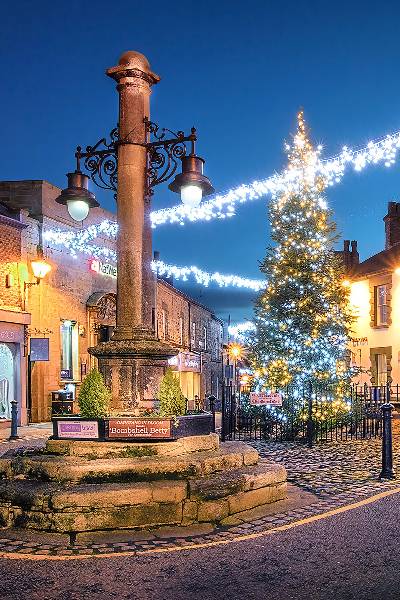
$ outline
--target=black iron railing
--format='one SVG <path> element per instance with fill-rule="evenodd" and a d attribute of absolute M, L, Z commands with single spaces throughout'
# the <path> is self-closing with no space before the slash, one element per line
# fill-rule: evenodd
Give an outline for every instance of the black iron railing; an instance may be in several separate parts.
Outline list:
<path fill-rule="evenodd" d="M 320 385 L 316 386 L 308 385 L 301 389 L 288 387 L 281 391 L 283 402 L 282 407 L 252 406 L 249 401 L 249 390 L 242 388 L 239 393 L 231 386 L 223 386 L 221 439 L 230 440 L 301 441 L 311 445 L 316 442 L 341 441 L 356 439 L 374 439 L 382 434 L 382 417 L 380 406 L 388 400 L 395 403 L 399 401 L 399 386 L 350 386 L 340 397 L 331 387 Z"/>

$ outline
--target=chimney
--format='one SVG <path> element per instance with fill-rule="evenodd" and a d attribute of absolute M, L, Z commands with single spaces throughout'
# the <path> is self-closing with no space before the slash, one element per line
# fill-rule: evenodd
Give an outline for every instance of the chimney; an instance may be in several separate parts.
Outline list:
<path fill-rule="evenodd" d="M 384 218 L 385 228 L 385 250 L 389 249 L 400 242 L 400 203 L 392 201 L 388 203 L 388 210 L 387 214 Z"/>
<path fill-rule="evenodd" d="M 357 242 L 358 241 L 354 240 L 352 241 L 351 242 L 351 266 L 353 267 L 359 264 L 359 255 L 357 247 Z"/>
<path fill-rule="evenodd" d="M 165 275 L 161 276 L 156 276 L 166 282 L 172 286 L 174 286 L 174 279 L 172 275 L 168 277 L 168 276 Z M 155 261 L 159 261 L 160 259 L 160 252 L 158 251 L 154 251 L 153 254 L 153 260 Z"/>
<path fill-rule="evenodd" d="M 341 256 L 343 262 L 345 273 L 350 273 L 355 266 L 359 264 L 359 256 L 357 248 L 357 241 L 344 240 L 343 251 L 337 251 L 337 254 Z"/>

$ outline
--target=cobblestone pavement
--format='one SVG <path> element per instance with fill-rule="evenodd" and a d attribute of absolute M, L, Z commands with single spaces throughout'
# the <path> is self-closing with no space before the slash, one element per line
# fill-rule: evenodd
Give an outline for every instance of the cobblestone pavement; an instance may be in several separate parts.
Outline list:
<path fill-rule="evenodd" d="M 379 476 L 382 465 L 382 442 L 380 438 L 339 442 L 322 443 L 310 448 L 303 444 L 295 443 L 273 443 L 253 442 L 252 446 L 256 447 L 262 457 L 284 464 L 288 472 L 288 481 L 314 494 L 319 498 L 324 499 L 332 498 L 339 494 L 350 492 L 358 493 L 364 491 L 373 494 L 375 490 L 380 490 L 383 485 L 387 487 L 388 483 L 379 482 Z M 395 434 L 393 442 L 393 456 L 395 470 L 400 473 L 400 435 Z"/>
<path fill-rule="evenodd" d="M 20 439 L 9 441 L 8 438 L 10 434 L 10 429 L 0 429 L 0 456 L 4 455 L 8 450 L 16 448 L 32 449 L 36 449 L 44 447 L 46 441 L 51 434 L 51 423 L 42 423 L 38 424 L 32 425 L 17 428 Z"/>
<path fill-rule="evenodd" d="M 221 540 L 229 540 L 248 534 L 261 532 L 350 504 L 379 493 L 400 486 L 396 481 L 379 481 L 381 461 L 381 440 L 354 441 L 320 444 L 311 449 L 301 444 L 252 442 L 262 456 L 284 464 L 288 471 L 288 481 L 308 493 L 308 503 L 283 511 L 281 503 L 269 506 L 269 513 L 256 516 L 246 514 L 246 521 L 238 519 L 234 525 L 216 528 L 206 527 L 194 529 L 189 527 L 177 536 L 177 531 L 172 529 L 170 535 L 166 532 L 161 536 L 152 531 L 139 534 L 132 532 L 122 532 L 119 540 L 107 541 L 107 534 L 103 535 L 103 539 L 70 543 L 68 536 L 16 530 L 0 530 L 0 556 L 9 553 L 64 556 L 105 554 L 124 552 L 139 554 L 170 548 L 176 548 L 191 545 L 201 545 Z M 0 454 L 10 448 L 40 446 L 44 444 L 44 436 L 40 437 L 41 431 L 35 439 L 27 435 L 24 439 L 9 443 L 1 443 Z M 400 473 L 400 435 L 394 438 L 395 465 Z"/>

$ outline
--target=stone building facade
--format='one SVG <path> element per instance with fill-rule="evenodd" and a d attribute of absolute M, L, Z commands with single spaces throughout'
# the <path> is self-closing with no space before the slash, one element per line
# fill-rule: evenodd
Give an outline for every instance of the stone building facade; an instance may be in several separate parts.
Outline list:
<path fill-rule="evenodd" d="M 358 261 L 358 256 L 347 256 L 347 274 L 351 288 L 350 301 L 356 317 L 353 327 L 351 345 L 352 361 L 355 366 L 361 367 L 363 372 L 356 377 L 359 383 L 377 386 L 400 383 L 400 213 L 400 203 L 389 201 L 387 214 L 384 218 L 385 228 L 385 249 L 361 262 Z"/>
<path fill-rule="evenodd" d="M 18 403 L 20 422 L 25 422 L 27 417 L 26 410 L 27 349 L 26 345 L 27 341 L 28 327 L 30 323 L 30 314 L 24 310 L 24 283 L 29 279 L 22 253 L 22 238 L 25 226 L 21 221 L 21 216 L 19 210 L 13 211 L 0 203 L 0 348 L 0 427 L 9 426 L 11 415 L 11 401 L 15 399 Z"/>
<path fill-rule="evenodd" d="M 49 352 L 48 360 L 37 360 L 30 363 L 30 384 L 27 391 L 23 385 L 20 392 L 22 423 L 28 418 L 35 423 L 50 419 L 52 392 L 66 388 L 76 397 L 82 380 L 97 360 L 88 354 L 88 348 L 110 338 L 115 324 L 116 266 L 114 258 L 115 241 L 107 235 L 99 235 L 92 243 L 109 248 L 111 258 L 104 261 L 96 259 L 90 253 L 78 251 L 74 252 L 46 236 L 46 232 L 59 230 L 65 233 L 78 233 L 82 227 L 70 218 L 65 207 L 54 202 L 60 192 L 58 188 L 43 180 L 30 181 L 0 182 L 0 203 L 5 213 L 18 215 L 13 226 L 7 222 L 7 235 L 0 237 L 0 314 L 10 307 L 13 314 L 23 314 L 25 319 L 26 349 L 25 354 L 29 354 L 33 338 L 40 347 L 41 340 L 48 340 Z M 222 381 L 222 350 L 223 324 L 211 311 L 175 288 L 169 283 L 159 279 L 157 283 L 155 324 L 160 338 L 168 340 L 180 352 L 170 365 L 179 377 L 184 394 L 190 400 L 210 394 L 220 396 Z M 33 280 L 29 264 L 39 255 L 41 247 L 47 262 L 51 264 L 53 270 L 37 285 L 28 287 L 24 292 L 23 281 Z M 84 228 L 108 220 L 115 221 L 115 215 L 100 208 L 92 210 L 84 224 Z M 7 287 L 7 273 L 15 270 L 14 285 Z M 21 372 L 27 370 L 26 359 L 21 364 Z M 7 258 L 7 252 L 16 253 L 12 260 Z M 7 240 L 14 235 L 13 245 Z"/>

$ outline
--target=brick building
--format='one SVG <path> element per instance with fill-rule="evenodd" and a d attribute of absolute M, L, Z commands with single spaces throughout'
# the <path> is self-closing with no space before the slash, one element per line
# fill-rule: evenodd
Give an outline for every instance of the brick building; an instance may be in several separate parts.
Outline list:
<path fill-rule="evenodd" d="M 76 397 L 82 379 L 97 360 L 88 354 L 87 348 L 110 338 L 115 322 L 116 265 L 114 260 L 100 261 L 87 254 L 77 252 L 75 256 L 65 246 L 46 240 L 46 232 L 57 229 L 66 232 L 79 232 L 82 227 L 70 218 L 65 207 L 53 202 L 61 190 L 45 181 L 0 182 L 0 203 L 5 214 L 0 219 L 5 220 L 6 232 L 0 238 L 1 269 L 0 274 L 0 321 L 4 312 L 11 313 L 22 333 L 28 331 L 30 340 L 49 340 L 49 360 L 31 362 L 29 391 L 25 402 L 25 384 L 22 376 L 27 367 L 25 358 L 20 358 L 21 384 L 19 395 L 23 423 L 26 419 L 26 405 L 32 422 L 48 420 L 50 416 L 51 392 L 67 387 Z M 155 324 L 159 337 L 167 340 L 180 351 L 177 357 L 171 360 L 171 365 L 179 378 L 184 395 L 190 400 L 211 393 L 220 397 L 222 378 L 222 360 L 223 324 L 210 310 L 173 287 L 172 283 L 158 279 L 157 283 Z M 36 258 L 41 247 L 47 262 L 51 264 L 52 270 L 40 284 L 24 289 L 23 281 L 31 278 L 29 263 Z M 85 222 L 85 228 L 108 219 L 115 220 L 115 215 L 100 208 L 92 210 Z M 112 257 L 115 244 L 114 239 L 101 234 L 93 243 L 109 247 Z M 23 338 L 21 338 L 20 356 L 23 357 Z M 27 313 L 23 312 L 24 296 Z M 0 322 L 0 353 L 2 340 Z"/>
<path fill-rule="evenodd" d="M 21 221 L 20 211 L 12 211 L 0 203 L 0 279 L 2 283 L 0 287 L 0 427 L 9 425 L 11 414 L 11 400 L 17 400 L 20 408 L 20 418 L 22 422 L 26 422 L 26 404 L 24 400 L 26 396 L 26 385 L 27 363 L 26 350 L 27 328 L 30 323 L 30 314 L 24 311 L 24 283 L 27 279 L 28 275 L 22 253 L 22 238 L 23 232 L 26 227 Z"/>

